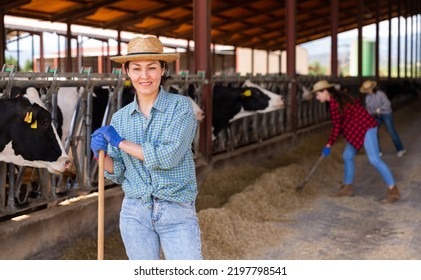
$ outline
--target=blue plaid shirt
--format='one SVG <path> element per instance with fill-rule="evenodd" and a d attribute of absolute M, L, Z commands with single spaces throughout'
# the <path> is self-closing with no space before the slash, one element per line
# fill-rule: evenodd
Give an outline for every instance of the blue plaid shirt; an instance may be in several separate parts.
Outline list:
<path fill-rule="evenodd" d="M 135 158 L 117 148 L 109 145 L 107 154 L 114 159 L 114 173 L 105 172 L 105 177 L 122 186 L 124 193 L 128 197 L 141 199 L 145 205 L 151 205 L 153 197 L 179 203 L 191 202 L 195 200 L 197 193 L 196 177 L 192 149 L 192 143 L 197 125 L 191 102 L 185 96 L 168 93 L 162 87 L 151 110 L 151 115 L 147 119 L 139 110 L 136 97 L 133 102 L 120 109 L 113 115 L 111 123 L 122 138 L 142 146 L 144 154 L 144 161 Z"/>

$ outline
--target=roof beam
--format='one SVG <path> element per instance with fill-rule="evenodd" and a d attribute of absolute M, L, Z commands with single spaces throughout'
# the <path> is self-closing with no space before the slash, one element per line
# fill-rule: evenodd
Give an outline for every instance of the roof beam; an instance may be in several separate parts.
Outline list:
<path fill-rule="evenodd" d="M 191 23 L 192 25 L 193 18 L 192 14 L 188 14 L 190 15 L 180 18 L 175 21 L 170 21 L 169 23 L 162 25 L 160 25 L 150 29 L 147 29 L 147 33 L 154 33 L 160 31 L 161 34 L 164 30 L 164 32 L 171 29 L 176 29 L 173 27 L 177 26 L 177 27 L 181 25 L 182 24 L 186 24 Z M 226 11 L 234 9 L 239 8 L 231 3 L 230 4 L 226 4 L 226 5 L 217 9 L 212 10 L 212 16 L 218 16 L 218 14 Z M 242 1 L 238 1 L 243 5 L 256 2 L 254 1 L 256 0 L 246 0 Z M 232 21 L 238 21 L 238 19 L 236 19 Z M 192 38 L 192 36 L 188 36 L 187 34 L 185 35 Z M 212 25 L 212 30 L 214 27 L 214 25 Z"/>
<path fill-rule="evenodd" d="M 244 25 L 243 27 L 236 30 L 236 32 L 237 34 L 250 29 L 250 28 L 254 28 L 257 27 L 253 24 L 245 22 L 242 22 L 240 23 Z M 232 35 L 231 33 L 227 33 L 227 31 L 225 30 L 217 29 L 224 33 L 226 34 L 224 35 L 213 38 L 216 40 L 214 41 L 218 41 L 220 40 L 225 41 L 225 39 L 231 37 Z M 271 18 L 269 18 L 264 22 L 259 23 L 264 26 L 259 26 L 262 28 L 268 24 L 273 24 L 273 19 Z M 280 27 L 282 30 L 282 26 Z M 280 23 L 282 24 L 282 22 Z"/>
<path fill-rule="evenodd" d="M 17 0 L 13 1 L 7 0 L 0 0 L 0 7 L 2 7 L 4 11 L 7 11 L 16 8 L 18 8 L 23 5 L 29 4 L 32 1 L 30 0 Z"/>
<path fill-rule="evenodd" d="M 95 13 L 99 8 L 118 2 L 118 0 L 104 0 L 102 1 L 88 2 L 88 3 L 81 6 L 75 7 L 76 8 L 73 7 L 63 12 L 54 14 L 51 18 L 51 21 L 66 21 L 70 20 L 72 21 L 76 20 L 80 18 L 83 18 Z"/>
<path fill-rule="evenodd" d="M 127 26 L 133 24 L 133 23 L 138 24 L 142 22 L 145 17 L 152 16 L 155 14 L 175 8 L 183 7 L 191 3 L 186 4 L 186 1 L 180 0 L 175 0 L 167 3 L 163 3 L 160 7 L 148 9 L 149 10 L 142 10 L 139 12 L 123 16 L 116 19 L 103 24 L 103 28 L 113 28 L 117 29 L 123 26 Z"/>

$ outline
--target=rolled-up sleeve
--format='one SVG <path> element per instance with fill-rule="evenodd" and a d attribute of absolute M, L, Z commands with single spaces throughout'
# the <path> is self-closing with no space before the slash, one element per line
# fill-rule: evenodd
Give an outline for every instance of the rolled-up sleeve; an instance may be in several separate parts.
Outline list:
<path fill-rule="evenodd" d="M 118 184 L 122 184 L 124 179 L 124 170 L 125 170 L 123 161 L 119 155 L 121 151 L 115 151 L 119 149 L 110 146 L 109 144 L 108 152 L 108 156 L 110 156 L 113 160 L 113 167 L 114 171 L 115 172 L 111 173 L 106 170 L 105 169 L 104 175 L 107 179 L 111 180 L 115 183 Z"/>

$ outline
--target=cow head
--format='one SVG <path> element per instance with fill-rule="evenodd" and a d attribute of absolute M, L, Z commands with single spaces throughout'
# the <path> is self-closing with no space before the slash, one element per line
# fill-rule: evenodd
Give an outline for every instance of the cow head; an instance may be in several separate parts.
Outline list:
<path fill-rule="evenodd" d="M 63 172 L 68 165 L 68 158 L 51 120 L 51 115 L 44 107 L 35 89 L 29 88 L 24 96 L 12 99 L 3 99 L 1 107 L 3 111 L 1 126 L 2 130 L 0 144 L 0 160 L 20 165 L 43 168 L 47 168 L 49 172 L 57 174 Z"/>
<path fill-rule="evenodd" d="M 284 108 L 285 106 L 284 98 L 283 96 L 270 91 L 254 83 L 252 83 L 248 78 L 241 87 L 246 88 L 253 88 L 257 90 L 266 95 L 269 99 L 268 105 L 263 108 L 258 110 L 259 113 L 264 113 Z"/>
<path fill-rule="evenodd" d="M 253 111 L 262 110 L 268 107 L 270 98 L 260 90 L 258 88 L 252 87 L 243 87 L 241 93 L 241 104 L 244 110 L 249 111 Z"/>

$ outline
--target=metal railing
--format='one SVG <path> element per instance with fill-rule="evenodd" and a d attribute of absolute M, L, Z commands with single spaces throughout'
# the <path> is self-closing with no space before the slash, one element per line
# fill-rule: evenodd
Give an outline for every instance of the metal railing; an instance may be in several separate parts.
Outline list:
<path fill-rule="evenodd" d="M 121 69 L 113 69 L 112 73 L 106 74 L 91 73 L 90 69 L 82 68 L 79 73 L 61 73 L 56 69 L 50 69 L 43 73 L 30 73 L 16 72 L 14 67 L 4 66 L 0 75 L 1 98 L 8 98 L 12 86 L 27 87 L 31 86 L 39 89 L 44 102 L 49 105 L 53 120 L 56 121 L 58 107 L 57 96 L 61 88 L 72 87 L 77 95 L 77 100 L 69 127 L 63 129 L 68 129 L 68 137 L 63 139 L 66 152 L 72 155 L 72 172 L 67 171 L 59 176 L 50 174 L 45 169 L 18 166 L 8 163 L 0 162 L 0 219 L 43 208 L 51 207 L 68 198 L 96 191 L 97 163 L 93 158 L 90 149 L 90 136 L 92 132 L 92 119 L 94 87 L 99 86 L 108 88 L 108 101 L 102 121 L 102 125 L 108 124 L 113 113 L 123 106 L 122 97 L 126 79 Z M 359 86 L 359 80 L 354 78 L 340 78 L 305 76 L 298 76 L 294 83 L 284 75 L 250 76 L 214 76 L 211 81 L 206 81 L 202 75 L 191 75 L 185 73 L 171 77 L 164 86 L 167 91 L 172 87 L 176 88 L 179 94 L 189 95 L 200 107 L 202 95 L 202 86 L 206 83 L 237 87 L 241 87 L 248 78 L 253 83 L 284 97 L 285 108 L 265 113 L 255 113 L 231 121 L 214 140 L 213 154 L 227 153 L 251 144 L 259 143 L 291 131 L 288 126 L 291 108 L 289 92 L 292 84 L 297 86 L 297 97 L 296 122 L 299 129 L 319 124 L 329 119 L 328 107 L 314 99 L 306 100 L 302 96 L 310 90 L 313 84 L 320 79 L 326 79 L 355 91 Z M 404 83 L 408 83 L 408 88 L 420 86 L 420 82 L 408 79 L 379 80 L 380 86 L 393 86 L 398 87 Z M 401 92 L 390 94 L 392 104 L 402 104 L 417 95 L 408 89 Z M 197 130 L 192 148 L 196 159 L 200 157 L 199 151 L 200 129 Z"/>

